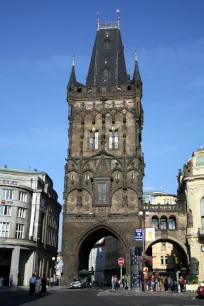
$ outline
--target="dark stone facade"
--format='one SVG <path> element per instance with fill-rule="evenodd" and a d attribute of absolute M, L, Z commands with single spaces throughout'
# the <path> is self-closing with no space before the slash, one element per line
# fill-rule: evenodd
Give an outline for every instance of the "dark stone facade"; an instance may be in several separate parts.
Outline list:
<path fill-rule="evenodd" d="M 121 85 L 111 83 L 104 87 L 104 79 L 102 85 L 98 87 L 83 85 L 76 81 L 75 68 L 73 64 L 70 80 L 68 85 L 69 121 L 69 145 L 67 161 L 65 166 L 64 197 L 63 232 L 63 256 L 64 264 L 63 271 L 66 280 L 78 275 L 79 270 L 88 268 L 88 258 L 90 250 L 97 241 L 104 236 L 111 235 L 118 238 L 124 245 L 126 256 L 125 264 L 127 273 L 130 273 L 130 248 L 142 245 L 134 240 L 134 229 L 141 226 L 141 221 L 138 217 L 138 212 L 142 199 L 142 181 L 144 174 L 144 161 L 141 149 L 141 137 L 143 121 L 143 111 L 141 103 L 142 91 L 142 83 L 140 77 L 137 82 L 133 80 Z M 111 52 L 112 60 L 114 60 L 114 52 Z M 117 70 L 117 65 L 113 64 L 113 69 Z M 114 41 L 114 32 L 110 36 Z M 97 54 L 97 60 L 103 61 Z M 121 31 L 117 28 L 116 35 Z M 91 65 L 92 65 L 94 55 L 92 55 Z M 120 52 L 124 49 L 119 46 Z M 115 74 L 117 71 L 110 71 Z"/>

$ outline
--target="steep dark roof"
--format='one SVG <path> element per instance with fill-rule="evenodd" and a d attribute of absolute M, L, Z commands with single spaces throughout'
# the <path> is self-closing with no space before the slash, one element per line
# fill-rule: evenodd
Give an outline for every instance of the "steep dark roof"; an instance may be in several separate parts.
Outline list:
<path fill-rule="evenodd" d="M 90 64 L 87 78 L 86 83 L 87 86 L 94 86 L 117 85 L 124 85 L 128 83 L 128 78 L 127 74 L 125 61 L 123 47 L 120 30 L 119 28 L 104 28 L 97 31 L 97 32 L 93 50 Z"/>
<path fill-rule="evenodd" d="M 138 63 L 138 61 L 136 58 L 135 63 L 135 67 L 132 80 L 132 83 L 138 83 L 142 84 L 142 80 L 140 75 Z"/>
<path fill-rule="evenodd" d="M 83 86 L 81 83 L 77 82 L 76 77 L 75 71 L 75 67 L 76 66 L 72 65 L 72 68 L 69 81 L 68 84 L 68 86 Z"/>
<path fill-rule="evenodd" d="M 70 86 L 75 85 L 77 83 L 76 78 L 75 70 L 75 66 L 72 65 L 72 68 L 69 81 L 68 84 Z"/>

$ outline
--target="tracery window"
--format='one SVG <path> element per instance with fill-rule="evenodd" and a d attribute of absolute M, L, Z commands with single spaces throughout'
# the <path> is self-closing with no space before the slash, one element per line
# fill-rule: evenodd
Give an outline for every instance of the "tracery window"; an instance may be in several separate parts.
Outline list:
<path fill-rule="evenodd" d="M 117 150 L 118 149 L 119 135 L 118 130 L 114 128 L 112 128 L 111 132 L 110 130 L 109 139 L 109 149 L 113 150 Z"/>
<path fill-rule="evenodd" d="M 175 230 L 176 228 L 176 221 L 174 216 L 173 216 L 169 218 L 169 229 L 171 230 Z"/>
<path fill-rule="evenodd" d="M 89 139 L 89 149 L 91 150 L 95 150 L 93 149 L 97 150 L 98 148 L 98 131 L 92 130 L 91 132 L 90 130 Z"/>
<path fill-rule="evenodd" d="M 107 203 L 107 184 L 105 183 L 98 183 L 98 187 L 97 200 L 98 204 L 103 204 Z"/>

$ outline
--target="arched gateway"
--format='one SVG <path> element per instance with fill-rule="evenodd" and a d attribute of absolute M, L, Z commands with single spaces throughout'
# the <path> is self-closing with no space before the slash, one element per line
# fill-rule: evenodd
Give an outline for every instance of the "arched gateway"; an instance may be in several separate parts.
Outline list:
<path fill-rule="evenodd" d="M 126 271 L 130 274 L 130 248 L 142 247 L 142 242 L 135 242 L 134 230 L 141 227 L 138 213 L 142 197 L 142 181 L 144 173 L 144 162 L 141 147 L 143 116 L 143 111 L 141 102 L 142 92 L 142 83 L 138 67 L 137 56 L 135 56 L 135 68 L 131 81 L 127 73 L 120 30 L 120 18 L 116 24 L 101 25 L 99 20 L 97 33 L 87 78 L 85 85 L 77 82 L 75 72 L 75 60 L 74 58 L 68 87 L 69 121 L 69 146 L 67 160 L 65 167 L 64 203 L 63 224 L 63 258 L 64 262 L 63 273 L 66 281 L 77 275 L 79 269 L 87 268 L 88 253 L 96 241 L 106 235 L 111 235 L 119 239 L 125 248 L 126 258 Z"/>

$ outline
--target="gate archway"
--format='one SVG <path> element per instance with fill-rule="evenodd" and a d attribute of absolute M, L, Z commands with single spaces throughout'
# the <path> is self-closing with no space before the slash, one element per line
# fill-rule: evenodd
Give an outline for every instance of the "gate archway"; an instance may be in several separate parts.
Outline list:
<path fill-rule="evenodd" d="M 104 237 L 111 236 L 119 240 L 124 249 L 125 257 L 125 262 L 124 267 L 128 274 L 129 272 L 130 274 L 130 253 L 129 255 L 130 250 L 128 245 L 121 233 L 120 233 L 110 225 L 106 224 L 99 224 L 94 226 L 93 226 L 85 231 L 78 239 L 75 246 L 76 254 L 75 259 L 76 257 L 76 266 L 78 271 L 85 269 L 87 270 L 88 268 L 89 255 L 92 248 L 93 248 L 97 241 Z"/>

